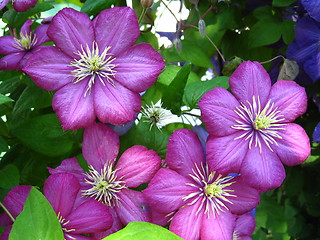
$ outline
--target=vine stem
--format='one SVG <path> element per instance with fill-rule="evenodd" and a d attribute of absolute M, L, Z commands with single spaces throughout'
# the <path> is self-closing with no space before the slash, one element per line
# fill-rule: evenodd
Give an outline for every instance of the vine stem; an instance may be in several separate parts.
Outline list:
<path fill-rule="evenodd" d="M 141 22 L 147 11 L 147 8 L 143 8 L 143 9 L 139 18 L 138 22 L 139 26 Z"/>
<path fill-rule="evenodd" d="M 0 202 L 0 205 L 8 215 L 13 222 L 15 221 L 14 217 L 13 217 L 7 208 Z"/>

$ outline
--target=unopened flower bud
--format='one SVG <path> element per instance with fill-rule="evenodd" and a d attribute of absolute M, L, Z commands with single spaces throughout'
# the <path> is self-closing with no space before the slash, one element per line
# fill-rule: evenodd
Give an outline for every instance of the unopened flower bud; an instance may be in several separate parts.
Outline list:
<path fill-rule="evenodd" d="M 198 24 L 199 30 L 199 32 L 202 38 L 204 38 L 206 35 L 206 25 L 204 20 L 202 19 L 200 19 Z"/>
<path fill-rule="evenodd" d="M 152 0 L 139 0 L 141 1 L 141 5 L 145 8 L 150 8 L 152 5 L 154 1 Z"/>
<path fill-rule="evenodd" d="M 175 38 L 173 42 L 174 44 L 174 46 L 179 54 L 180 53 L 182 52 L 182 43 L 180 39 L 181 38 Z"/>
<path fill-rule="evenodd" d="M 278 76 L 278 80 L 294 80 L 297 76 L 299 73 L 299 68 L 298 64 L 294 61 L 293 60 L 285 59 L 285 60 L 280 70 L 280 72 Z"/>

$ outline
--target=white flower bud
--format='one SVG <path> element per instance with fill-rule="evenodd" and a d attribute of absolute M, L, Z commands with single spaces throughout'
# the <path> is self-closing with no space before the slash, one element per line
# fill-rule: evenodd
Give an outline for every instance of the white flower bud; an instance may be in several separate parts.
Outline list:
<path fill-rule="evenodd" d="M 278 80 L 294 80 L 297 76 L 299 73 L 299 68 L 298 64 L 294 61 L 293 60 L 285 59 L 283 64 L 280 70 L 277 81 Z"/>
<path fill-rule="evenodd" d="M 198 25 L 200 34 L 203 39 L 206 35 L 206 25 L 204 20 L 202 19 L 200 19 Z"/>

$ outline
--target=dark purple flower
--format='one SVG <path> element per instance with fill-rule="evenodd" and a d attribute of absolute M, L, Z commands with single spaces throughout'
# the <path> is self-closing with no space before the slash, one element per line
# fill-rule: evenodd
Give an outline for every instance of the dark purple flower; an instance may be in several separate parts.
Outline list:
<path fill-rule="evenodd" d="M 302 127 L 292 122 L 306 111 L 307 101 L 306 90 L 293 81 L 280 80 L 272 86 L 268 73 L 259 63 L 247 61 L 241 64 L 228 80 L 233 95 L 225 89 L 218 87 L 203 95 L 199 103 L 203 121 L 210 135 L 207 142 L 207 160 L 211 170 L 216 170 L 222 173 L 228 173 L 232 172 L 239 173 L 244 177 L 255 187 L 262 191 L 266 191 L 280 186 L 285 176 L 285 171 L 282 163 L 289 166 L 297 165 L 305 161 L 310 153 L 310 144 L 308 136 Z"/>
<path fill-rule="evenodd" d="M 95 123 L 85 130 L 82 149 L 84 157 L 88 163 L 90 172 L 84 173 L 75 158 L 64 160 L 60 166 L 55 169 L 49 169 L 50 173 L 53 174 L 60 172 L 68 172 L 74 174 L 80 180 L 81 188 L 82 201 L 86 201 L 89 199 L 95 199 L 103 203 L 108 206 L 115 219 L 114 226 L 107 232 L 103 236 L 119 230 L 123 224 L 125 225 L 132 221 L 151 221 L 150 212 L 141 192 L 129 189 L 130 188 L 138 188 L 141 184 L 149 182 L 161 165 L 161 160 L 155 151 L 149 150 L 143 146 L 134 146 L 128 149 L 124 152 L 116 163 L 116 158 L 119 151 L 119 136 L 105 124 Z"/>
<path fill-rule="evenodd" d="M 320 22 L 320 1 L 318 0 L 301 0 L 303 6 L 310 16 L 319 22 Z"/>
<path fill-rule="evenodd" d="M 226 240 L 232 239 L 233 232 L 235 225 L 235 214 L 239 215 L 247 212 L 254 208 L 259 202 L 259 192 L 245 183 L 241 176 L 234 177 L 214 171 L 208 169 L 211 167 L 206 164 L 202 147 L 200 142 L 196 134 L 190 130 L 184 129 L 179 129 L 172 134 L 169 140 L 166 161 L 169 167 L 168 169 L 160 169 L 143 192 L 144 195 L 151 207 L 160 213 L 165 214 L 172 218 L 169 229 L 176 234 L 186 240 Z"/>
<path fill-rule="evenodd" d="M 253 239 L 249 236 L 252 235 L 255 229 L 255 220 L 253 216 L 249 213 L 247 213 L 236 217 L 236 223 L 235 228 L 233 232 L 233 240 L 249 240 Z"/>
<path fill-rule="evenodd" d="M 320 51 L 319 47 L 320 31 L 320 23 L 309 17 L 305 16 L 299 20 L 295 27 L 295 40 L 288 46 L 287 53 L 287 57 L 296 61 L 299 65 L 308 75 L 315 82 L 320 79 Z"/>
<path fill-rule="evenodd" d="M 70 173 L 58 173 L 52 175 L 45 181 L 43 190 L 44 194 L 52 206 L 57 215 L 59 221 L 61 225 L 66 240 L 70 240 L 77 239 L 81 240 L 90 239 L 94 240 L 94 237 L 88 237 L 81 234 L 91 234 L 105 231 L 111 227 L 113 223 L 113 219 L 107 207 L 103 204 L 95 200 L 86 201 L 78 206 L 75 205 L 77 195 L 80 189 L 80 185 L 78 179 Z"/>
<path fill-rule="evenodd" d="M 34 7 L 38 1 L 39 0 L 11 0 L 12 2 L 13 8 L 18 12 L 23 12 L 28 10 L 29 9 Z M 0 3 L 0 10 L 2 10 L 6 5 L 9 1 L 10 0 L 1 0 Z"/>
<path fill-rule="evenodd" d="M 51 91 L 57 91 L 54 96 L 52 105 L 58 116 L 64 129 L 78 129 L 87 127 L 95 121 L 96 117 L 102 122 L 117 125 L 121 125 L 133 120 L 141 107 L 141 96 L 138 94 L 153 86 L 164 66 L 164 62 L 160 54 L 152 48 L 150 44 L 142 43 L 134 45 L 139 36 L 140 32 L 136 15 L 133 9 L 126 7 L 115 7 L 101 12 L 92 22 L 86 14 L 69 8 L 62 9 L 53 19 L 47 33 L 57 46 L 43 49 L 30 58 L 27 65 L 24 69 L 41 88 Z"/>
<path fill-rule="evenodd" d="M 32 20 L 28 19 L 21 28 L 20 33 L 20 37 L 4 36 L 0 38 L 0 54 L 7 55 L 0 59 L 0 70 L 11 70 L 15 69 L 20 70 L 24 67 L 28 58 L 38 50 L 41 48 L 40 45 L 46 42 L 50 41 L 46 33 L 47 29 L 49 25 L 42 25 L 38 27 L 32 34 L 31 30 Z"/>

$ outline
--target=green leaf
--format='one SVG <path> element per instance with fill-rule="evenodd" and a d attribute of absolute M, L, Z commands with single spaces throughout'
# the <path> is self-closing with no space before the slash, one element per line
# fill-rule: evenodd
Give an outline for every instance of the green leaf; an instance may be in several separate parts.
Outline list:
<path fill-rule="evenodd" d="M 3 17 L 10 26 L 10 27 L 15 28 L 21 27 L 26 20 L 30 17 L 34 15 L 39 14 L 42 12 L 44 12 L 53 8 L 54 8 L 54 6 L 48 3 L 42 3 L 38 2 L 35 7 L 32 8 L 24 12 L 16 12 L 16 11 L 12 9 L 5 12 L 3 16 Z"/>
<path fill-rule="evenodd" d="M 2 94 L 0 94 L 0 104 L 4 104 L 5 103 L 14 101 L 11 99 L 12 98 L 6 96 Z"/>
<path fill-rule="evenodd" d="M 254 25 L 250 31 L 249 36 L 249 47 L 254 48 L 272 44 L 276 42 L 280 39 L 281 35 L 281 22 L 279 22 L 274 19 L 264 19 L 259 21 Z"/>
<path fill-rule="evenodd" d="M 281 29 L 283 40 L 286 44 L 290 44 L 294 39 L 295 35 L 294 30 L 295 22 L 286 20 L 288 21 L 284 21 L 281 26 Z"/>
<path fill-rule="evenodd" d="M 13 225 L 9 236 L 9 240 L 21 240 L 19 239 L 30 240 L 40 239 L 44 240 L 46 239 L 63 240 L 64 237 L 61 226 L 55 213 L 51 206 L 45 197 L 36 189 L 32 187 L 24 206 L 24 209 L 16 219 Z"/>
<path fill-rule="evenodd" d="M 32 108 L 44 108 L 50 106 L 52 101 L 52 94 L 49 92 L 44 90 L 33 84 L 26 87 L 17 101 L 14 107 L 13 112 L 16 113 L 20 112 L 20 111 Z"/>
<path fill-rule="evenodd" d="M 15 165 L 11 164 L 10 164 L 8 165 L 7 165 L 3 168 L 0 171 L 0 187 L 6 189 L 10 189 L 14 187 L 15 186 L 19 185 L 19 181 L 20 177 L 19 170 Z"/>
<path fill-rule="evenodd" d="M 189 61 L 193 64 L 201 67 L 208 68 L 213 68 L 213 66 L 210 60 L 210 57 L 206 55 L 204 51 L 201 48 L 194 44 L 194 41 L 188 40 L 182 40 L 182 52 L 180 53 L 180 57 L 185 61 Z"/>
<path fill-rule="evenodd" d="M 121 150 L 122 152 L 134 145 L 142 145 L 157 152 L 162 159 L 164 159 L 166 153 L 168 140 L 170 135 L 165 129 L 161 129 L 161 131 L 155 126 L 150 128 L 150 124 L 144 121 L 147 119 L 142 118 L 137 125 L 135 125 L 131 128 L 129 132 L 121 137 Z"/>
<path fill-rule="evenodd" d="M 166 92 L 164 94 L 162 99 L 163 101 L 163 107 L 167 108 L 167 109 L 171 110 L 171 112 L 177 115 L 181 114 L 182 99 L 183 97 L 184 89 L 186 85 L 187 80 L 191 70 L 191 64 L 189 63 L 185 63 L 185 64 L 177 74 L 176 76 L 167 88 Z"/>
<path fill-rule="evenodd" d="M 183 97 L 183 101 L 186 105 L 192 109 L 196 107 L 196 105 L 204 94 L 209 91 L 216 87 L 222 87 L 226 89 L 230 88 L 229 87 L 228 81 L 228 77 L 223 76 L 221 77 L 213 78 L 213 79 L 206 81 L 202 81 L 193 83 L 186 86 Z"/>
<path fill-rule="evenodd" d="M 1 135 L 0 137 L 0 152 L 6 152 L 9 148 L 7 143 Z M 1 133 L 1 129 L 0 131 Z"/>
<path fill-rule="evenodd" d="M 286 7 L 290 5 L 295 2 L 297 1 L 295 0 L 273 0 L 272 2 L 272 6 L 277 7 Z"/>
<path fill-rule="evenodd" d="M 89 16 L 98 14 L 100 12 L 105 9 L 110 8 L 112 4 L 114 4 L 120 1 L 121 0 L 86 0 L 84 4 L 81 9 L 81 12 L 83 12 L 89 15 Z"/>
<path fill-rule="evenodd" d="M 179 237 L 165 228 L 162 227 L 151 223 L 143 222 L 130 222 L 125 228 L 103 239 L 104 240 L 147 240 L 145 239 L 152 240 L 181 240 L 183 239 Z"/>
<path fill-rule="evenodd" d="M 256 214 L 256 218 L 257 226 L 265 228 L 275 233 L 286 233 L 287 229 L 287 225 L 284 213 L 284 209 L 272 198 L 264 194 L 265 195 L 261 195 L 261 199 L 260 203 L 257 208 Z"/>
<path fill-rule="evenodd" d="M 63 131 L 59 122 L 55 114 L 46 114 L 29 119 L 19 126 L 13 130 L 13 134 L 24 144 L 34 150 L 47 156 L 59 156 L 63 155 L 67 153 L 72 149 L 73 143 L 69 136 L 68 137 L 68 132 Z"/>

